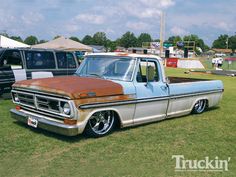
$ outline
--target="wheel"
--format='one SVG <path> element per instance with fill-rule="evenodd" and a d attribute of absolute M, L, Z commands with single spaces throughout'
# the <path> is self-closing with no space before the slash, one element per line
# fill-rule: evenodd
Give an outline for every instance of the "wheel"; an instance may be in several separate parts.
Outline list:
<path fill-rule="evenodd" d="M 198 114 L 202 113 L 202 111 L 203 113 L 206 108 L 207 104 L 207 100 L 200 100 L 198 101 L 197 101 L 193 108 L 193 113 Z"/>
<path fill-rule="evenodd" d="M 113 130 L 115 123 L 115 113 L 112 111 L 99 111 L 101 112 L 97 112 L 91 116 L 91 117 L 88 121 L 85 131 L 86 134 L 91 137 L 101 137 L 108 134 Z"/>

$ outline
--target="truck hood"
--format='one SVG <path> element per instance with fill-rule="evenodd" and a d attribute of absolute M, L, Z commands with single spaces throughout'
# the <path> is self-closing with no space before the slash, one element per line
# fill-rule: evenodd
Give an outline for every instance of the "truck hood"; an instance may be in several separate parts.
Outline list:
<path fill-rule="evenodd" d="M 73 76 L 67 76 L 63 77 L 59 77 L 47 78 L 39 79 L 27 80 L 16 82 L 13 86 L 13 88 L 17 88 L 35 90 L 49 93 L 58 94 L 70 97 L 71 99 L 75 99 L 87 97 L 96 97 L 107 96 L 122 95 L 124 94 L 122 86 L 119 84 L 111 81 L 98 78 L 83 77 Z"/>

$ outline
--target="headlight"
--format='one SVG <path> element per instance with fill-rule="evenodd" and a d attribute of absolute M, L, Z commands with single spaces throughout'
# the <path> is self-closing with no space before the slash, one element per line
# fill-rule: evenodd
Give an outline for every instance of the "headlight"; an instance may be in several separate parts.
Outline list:
<path fill-rule="evenodd" d="M 19 99 L 17 94 L 16 93 L 12 93 L 14 94 L 11 96 L 13 96 L 13 100 L 16 102 L 19 102 Z"/>
<path fill-rule="evenodd" d="M 67 115 L 70 115 L 71 111 L 70 106 L 68 103 L 65 103 L 63 107 L 63 113 Z"/>

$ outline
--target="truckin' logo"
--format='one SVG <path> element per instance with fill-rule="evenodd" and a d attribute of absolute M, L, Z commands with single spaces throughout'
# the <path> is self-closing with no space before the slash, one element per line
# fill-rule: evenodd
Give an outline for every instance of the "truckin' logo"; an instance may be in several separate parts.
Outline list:
<path fill-rule="evenodd" d="M 227 160 L 220 160 L 217 155 L 214 159 L 210 159 L 209 157 L 205 157 L 204 159 L 200 160 L 193 160 L 185 159 L 184 155 L 172 155 L 172 159 L 174 159 L 176 160 L 175 167 L 175 171 L 212 171 L 219 172 L 228 171 L 228 165 L 231 158 L 229 156 Z"/>

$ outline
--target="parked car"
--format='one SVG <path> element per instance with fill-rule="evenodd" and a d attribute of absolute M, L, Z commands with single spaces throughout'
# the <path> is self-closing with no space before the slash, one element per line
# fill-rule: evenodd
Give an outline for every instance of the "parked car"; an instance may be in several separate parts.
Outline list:
<path fill-rule="evenodd" d="M 40 79 L 23 81 L 18 82 L 13 85 L 12 96 L 13 101 L 16 105 L 16 109 L 11 109 L 11 116 L 15 119 L 23 122 L 35 128 L 41 128 L 50 131 L 69 136 L 77 135 L 85 131 L 89 136 L 99 137 L 110 133 L 117 124 L 121 127 L 125 127 L 186 115 L 192 113 L 201 113 L 207 108 L 212 107 L 218 104 L 222 96 L 223 90 L 223 85 L 221 81 L 217 80 L 209 80 L 172 77 L 166 78 L 163 65 L 160 58 L 156 56 L 150 55 L 115 53 L 104 53 L 102 54 L 91 54 L 85 57 L 84 61 L 78 69 L 75 76 Z"/>
<path fill-rule="evenodd" d="M 17 81 L 17 77 L 19 77 L 19 73 L 17 71 L 21 70 L 22 72 L 20 74 L 25 75 L 25 80 L 26 79 L 32 79 L 32 72 L 44 71 L 45 72 L 52 72 L 53 76 L 70 75 L 74 74 L 78 67 L 79 66 L 75 56 L 72 52 L 68 52 L 56 50 L 24 49 L 0 49 L 0 95 L 4 93 L 10 93 L 11 87 L 14 82 Z M 23 75 L 22 78 L 24 79 Z"/>

